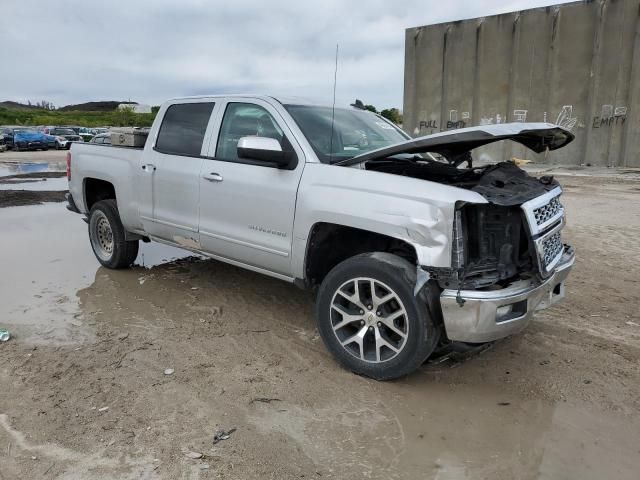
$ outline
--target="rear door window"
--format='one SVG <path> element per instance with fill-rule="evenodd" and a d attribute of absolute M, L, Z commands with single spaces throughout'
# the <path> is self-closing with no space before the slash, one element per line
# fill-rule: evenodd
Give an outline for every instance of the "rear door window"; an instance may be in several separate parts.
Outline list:
<path fill-rule="evenodd" d="M 186 156 L 200 156 L 203 142 L 208 123 L 215 103 L 187 103 L 172 105 L 167 109 L 160 128 L 155 148 L 158 152 Z"/>

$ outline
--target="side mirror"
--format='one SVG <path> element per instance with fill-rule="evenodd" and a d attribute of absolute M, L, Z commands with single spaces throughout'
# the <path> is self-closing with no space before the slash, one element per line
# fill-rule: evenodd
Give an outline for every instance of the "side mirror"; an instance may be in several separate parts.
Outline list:
<path fill-rule="evenodd" d="M 262 162 L 275 164 L 279 168 L 288 168 L 292 163 L 292 152 L 284 152 L 280 143 L 275 139 L 267 137 L 247 136 L 239 139 L 237 146 L 237 153 L 239 158 L 255 160 Z"/>

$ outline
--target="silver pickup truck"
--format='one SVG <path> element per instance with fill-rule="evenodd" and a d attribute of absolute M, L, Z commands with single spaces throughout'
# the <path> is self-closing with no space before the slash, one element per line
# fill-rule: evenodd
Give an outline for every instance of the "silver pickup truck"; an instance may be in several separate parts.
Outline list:
<path fill-rule="evenodd" d="M 490 342 L 522 330 L 537 309 L 546 308 L 565 296 L 564 282 L 574 262 L 573 248 L 562 243 L 561 232 L 565 222 L 560 187 L 552 177 L 533 178 L 511 162 L 474 166 L 472 150 L 496 141 L 514 141 L 538 153 L 561 148 L 573 140 L 573 135 L 562 127 L 543 123 L 513 123 L 465 128 L 412 139 L 393 124 L 372 112 L 312 105 L 298 100 L 246 95 L 184 98 L 167 101 L 161 108 L 142 149 L 92 144 L 73 144 L 67 159 L 69 182 L 68 209 L 87 216 L 89 238 L 98 262 L 109 268 L 126 268 L 135 261 L 140 241 L 157 240 L 308 288 L 316 295 L 317 326 L 324 343 L 340 363 L 356 373 L 378 379 L 392 379 L 412 372 L 438 348 Z"/>

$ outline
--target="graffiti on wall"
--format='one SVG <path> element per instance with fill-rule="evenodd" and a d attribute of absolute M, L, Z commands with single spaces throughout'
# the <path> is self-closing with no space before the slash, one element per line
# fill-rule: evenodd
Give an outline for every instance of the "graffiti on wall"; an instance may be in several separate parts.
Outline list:
<path fill-rule="evenodd" d="M 461 119 L 459 121 L 458 116 L 458 111 L 456 110 L 450 110 L 449 115 L 449 119 L 447 122 L 446 127 L 449 131 L 449 129 L 454 129 L 463 128 L 467 125 L 466 124 L 465 120 Z M 463 113 L 467 113 L 469 112 L 465 112 Z"/>
<path fill-rule="evenodd" d="M 498 112 L 498 114 L 487 116 L 482 116 L 480 120 L 480 125 L 500 124 L 503 123 L 503 117 Z"/>
<path fill-rule="evenodd" d="M 612 105 L 607 104 L 602 106 L 600 115 L 594 115 L 592 123 L 592 128 L 600 128 L 620 125 L 621 127 L 626 122 L 627 116 L 627 107 L 622 106 L 620 107 L 615 107 Z"/>
<path fill-rule="evenodd" d="M 555 123 L 571 131 L 577 123 L 577 117 L 573 116 L 573 105 L 566 105 L 562 107 L 559 113 Z"/>
<path fill-rule="evenodd" d="M 437 121 L 435 120 L 423 120 L 419 122 L 419 128 L 420 130 L 425 129 L 438 129 Z"/>
<path fill-rule="evenodd" d="M 521 109 L 517 109 L 513 111 L 513 121 L 515 122 L 519 122 L 523 123 L 527 121 L 527 116 L 528 110 Z"/>
<path fill-rule="evenodd" d="M 428 120 L 421 120 L 413 133 L 417 135 L 424 130 L 431 130 L 431 134 L 435 130 L 449 130 L 463 128 L 471 125 L 471 114 L 467 111 L 461 112 L 451 108 L 448 120 L 440 127 L 437 120 L 432 118 Z M 600 113 L 592 117 L 592 128 L 599 128 L 619 126 L 624 125 L 627 119 L 628 110 L 627 106 L 617 106 L 606 104 L 601 107 Z M 479 124 L 484 125 L 500 124 L 508 121 L 524 123 L 528 121 L 529 111 L 525 109 L 513 109 L 511 120 L 497 112 L 481 116 Z M 563 105 L 555 119 L 555 123 L 571 131 L 577 126 L 584 128 L 584 122 L 580 122 L 574 110 L 573 105 Z M 544 123 L 548 121 L 549 114 L 545 111 L 542 116 Z"/>

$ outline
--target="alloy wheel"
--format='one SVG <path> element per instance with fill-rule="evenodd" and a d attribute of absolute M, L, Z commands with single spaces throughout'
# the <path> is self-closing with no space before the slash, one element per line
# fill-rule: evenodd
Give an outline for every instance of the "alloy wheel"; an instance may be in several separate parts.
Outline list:
<path fill-rule="evenodd" d="M 366 277 L 359 277 L 344 282 L 336 291 L 331 302 L 330 310 L 331 327 L 342 347 L 353 356 L 365 362 L 378 363 L 389 361 L 400 353 L 404 347 L 408 338 L 409 326 L 406 310 L 398 294 L 387 285 L 375 279 Z"/>

